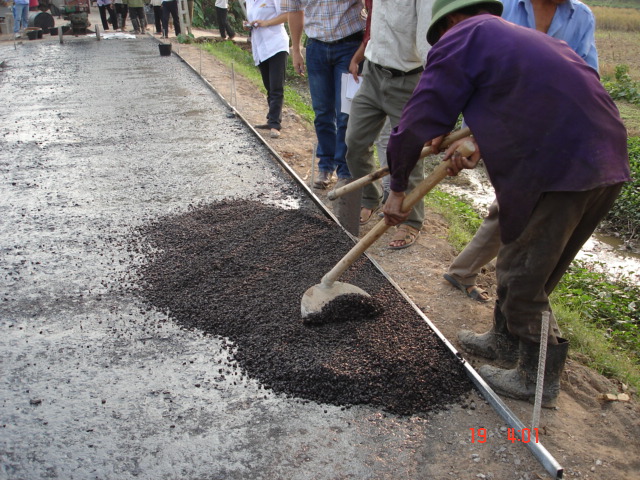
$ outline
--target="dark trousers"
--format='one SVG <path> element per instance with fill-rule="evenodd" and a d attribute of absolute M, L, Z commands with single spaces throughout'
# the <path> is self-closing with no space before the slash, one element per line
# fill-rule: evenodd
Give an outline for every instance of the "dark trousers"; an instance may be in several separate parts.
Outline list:
<path fill-rule="evenodd" d="M 154 18 L 155 25 L 156 31 L 155 33 L 162 33 L 162 25 L 163 11 L 162 6 L 153 6 Z"/>
<path fill-rule="evenodd" d="M 281 51 L 258 65 L 267 94 L 267 99 L 269 108 L 267 116 L 267 123 L 270 128 L 281 129 L 281 121 L 284 96 L 284 90 L 285 74 L 287 59 L 287 52 Z"/>
<path fill-rule="evenodd" d="M 138 31 L 144 31 L 146 26 L 146 16 L 144 11 L 144 7 L 129 7 L 129 14 L 133 28 Z"/>
<path fill-rule="evenodd" d="M 163 34 L 168 37 L 168 31 L 169 15 L 173 18 L 174 30 L 177 37 L 181 32 L 179 15 L 177 1 L 173 0 L 171 1 L 166 1 L 162 3 L 163 14 L 162 19 Z"/>
<path fill-rule="evenodd" d="M 580 192 L 546 192 L 540 198 L 523 232 L 515 241 L 502 245 L 498 254 L 496 269 L 498 285 L 497 292 L 501 310 L 507 320 L 507 326 L 510 333 L 529 342 L 539 343 L 543 311 L 550 311 L 548 297 L 553 291 L 572 261 L 614 203 L 622 187 L 623 183 Z"/>
<path fill-rule="evenodd" d="M 110 4 L 108 5 L 102 5 L 98 6 L 103 29 L 105 31 L 109 30 L 108 22 L 112 24 L 114 30 L 118 29 L 117 28 L 117 20 L 115 16 L 114 10 Z M 109 17 L 107 21 L 107 11 L 109 13 Z"/>
<path fill-rule="evenodd" d="M 122 24 L 118 24 L 119 28 L 124 29 L 125 27 L 126 20 L 128 13 L 128 5 L 120 3 L 116 3 L 115 6 L 115 11 L 116 17 L 120 18 L 119 22 Z"/>
<path fill-rule="evenodd" d="M 223 8 L 215 7 L 217 17 L 217 21 L 220 32 L 221 38 L 225 39 L 228 35 L 231 40 L 235 37 L 235 32 L 228 20 L 228 13 L 227 9 Z"/>

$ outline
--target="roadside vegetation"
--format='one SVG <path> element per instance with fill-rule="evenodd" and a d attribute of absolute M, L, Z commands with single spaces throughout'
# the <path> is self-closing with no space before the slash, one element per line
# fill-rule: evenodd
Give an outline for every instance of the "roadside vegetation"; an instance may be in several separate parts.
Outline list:
<path fill-rule="evenodd" d="M 635 392 L 640 392 L 640 285 L 621 273 L 612 277 L 598 262 L 575 261 L 552 296 L 551 301 L 562 330 L 572 343 L 571 355 L 603 374 L 629 385 Z M 609 0 L 601 2 L 588 2 L 596 16 L 598 28 L 596 38 L 599 54 L 602 83 L 617 103 L 629 134 L 629 144 L 633 181 L 625 186 L 616 204 L 603 223 L 604 230 L 637 247 L 640 240 L 640 0 Z M 468 243 L 483 220 L 468 200 L 458 198 L 436 189 L 425 200 L 428 208 L 441 214 L 450 224 L 448 241 L 458 252 Z M 203 44 L 202 48 L 228 65 L 232 64 L 237 73 L 249 79 L 264 93 L 258 69 L 254 65 L 250 50 L 244 49 L 230 41 Z M 307 121 L 312 122 L 313 116 L 306 81 L 295 74 L 289 64 L 285 90 L 285 102 Z M 201 7 L 197 1 L 194 25 L 215 28 L 215 15 L 212 8 L 213 0 Z M 235 26 L 241 20 L 241 12 L 231 11 Z"/>

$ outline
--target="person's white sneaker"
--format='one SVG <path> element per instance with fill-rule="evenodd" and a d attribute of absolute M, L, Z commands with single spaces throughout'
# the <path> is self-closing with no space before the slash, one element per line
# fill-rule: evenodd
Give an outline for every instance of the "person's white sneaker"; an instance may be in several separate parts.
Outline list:
<path fill-rule="evenodd" d="M 21 38 L 21 34 L 20 32 L 16 32 L 15 35 L 16 40 L 17 38 Z"/>

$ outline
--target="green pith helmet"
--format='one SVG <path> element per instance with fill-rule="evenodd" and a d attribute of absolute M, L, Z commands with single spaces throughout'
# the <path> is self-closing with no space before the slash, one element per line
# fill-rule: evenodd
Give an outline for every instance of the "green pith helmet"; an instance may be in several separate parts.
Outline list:
<path fill-rule="evenodd" d="M 472 6 L 481 6 L 486 7 L 487 11 L 495 15 L 501 15 L 503 8 L 503 4 L 498 0 L 436 0 L 432 8 L 432 18 L 431 23 L 427 32 L 427 40 L 430 45 L 434 45 L 438 40 L 440 36 L 438 29 L 437 24 L 449 14 L 461 9 Z"/>

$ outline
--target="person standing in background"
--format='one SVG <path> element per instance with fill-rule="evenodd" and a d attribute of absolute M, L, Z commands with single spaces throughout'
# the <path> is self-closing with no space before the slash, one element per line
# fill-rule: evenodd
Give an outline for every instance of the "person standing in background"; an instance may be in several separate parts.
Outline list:
<path fill-rule="evenodd" d="M 134 29 L 132 33 L 137 34 L 142 34 L 146 33 L 146 25 L 147 27 L 146 16 L 144 10 L 144 0 L 124 0 L 128 6 L 129 15 L 131 20 L 132 27 Z"/>
<path fill-rule="evenodd" d="M 246 6 L 247 10 L 248 27 L 252 30 L 251 41 L 254 60 L 260 70 L 264 86 L 267 91 L 268 111 L 266 124 L 259 125 L 255 128 L 269 129 L 271 139 L 280 137 L 282 111 L 284 96 L 284 87 L 286 66 L 289 49 L 289 37 L 284 26 L 288 13 L 282 13 L 280 0 L 247 0 Z"/>
<path fill-rule="evenodd" d="M 228 35 L 229 40 L 233 40 L 236 34 L 235 31 L 228 21 L 228 8 L 229 4 L 228 0 L 216 0 L 215 3 L 216 16 L 221 38 L 226 39 Z"/>
<path fill-rule="evenodd" d="M 347 163 L 353 178 L 360 178 L 373 172 L 376 168 L 373 152 L 373 146 L 388 118 L 393 128 L 398 124 L 404 105 L 411 96 L 420 78 L 428 49 L 424 37 L 430 18 L 432 0 L 410 0 L 399 3 L 365 0 L 365 5 L 368 12 L 367 27 L 363 41 L 350 63 L 349 71 L 356 79 L 360 63 L 364 60 L 361 85 L 352 101 L 350 117 L 346 133 Z M 389 245 L 391 249 L 407 248 L 414 244 L 422 228 L 424 217 L 424 202 L 418 202 L 412 209 L 408 219 L 397 227 Z M 362 187 L 362 204 L 360 210 L 360 226 L 368 223 L 378 210 L 384 197 L 379 181 Z M 409 188 L 414 189 L 424 178 L 424 161 L 419 159 L 410 178 Z"/>
<path fill-rule="evenodd" d="M 361 0 L 282 0 L 282 11 L 289 13 L 288 20 L 292 41 L 292 59 L 294 70 L 302 76 L 305 71 L 305 63 L 302 53 L 301 41 L 303 29 L 308 38 L 306 48 L 306 62 L 312 106 L 315 113 L 314 124 L 317 138 L 318 176 L 314 183 L 315 188 L 324 189 L 328 187 L 334 172 L 338 175 L 338 182 L 347 182 L 351 177 L 346 160 L 346 149 L 345 137 L 349 115 L 341 111 L 341 90 L 342 74 L 348 73 L 351 59 L 359 47 L 364 37 L 365 21 L 361 14 L 363 7 Z"/>
<path fill-rule="evenodd" d="M 126 19 L 128 14 L 128 7 L 124 0 L 114 0 L 115 14 L 116 15 L 117 27 L 114 29 L 124 32 L 125 30 Z"/>
<path fill-rule="evenodd" d="M 162 35 L 162 19 L 163 15 L 162 4 L 162 0 L 151 0 L 151 4 L 153 9 L 154 17 L 155 30 L 155 35 Z"/>
<path fill-rule="evenodd" d="M 109 30 L 109 23 L 111 23 L 113 27 L 114 31 L 117 30 L 117 20 L 113 9 L 111 5 L 111 0 L 97 0 L 97 4 L 104 32 Z M 107 12 L 110 14 L 107 20 Z"/>
<path fill-rule="evenodd" d="M 14 22 L 14 34 L 15 38 L 20 38 L 22 30 L 28 27 L 29 7 L 29 0 L 14 0 L 13 10 Z"/>
<path fill-rule="evenodd" d="M 162 16 L 163 38 L 168 38 L 168 32 L 169 16 L 171 16 L 173 20 L 174 30 L 176 36 L 180 35 L 181 31 L 180 21 L 179 16 L 178 9 L 177 0 L 163 0 L 162 5 L 163 14 Z"/>

